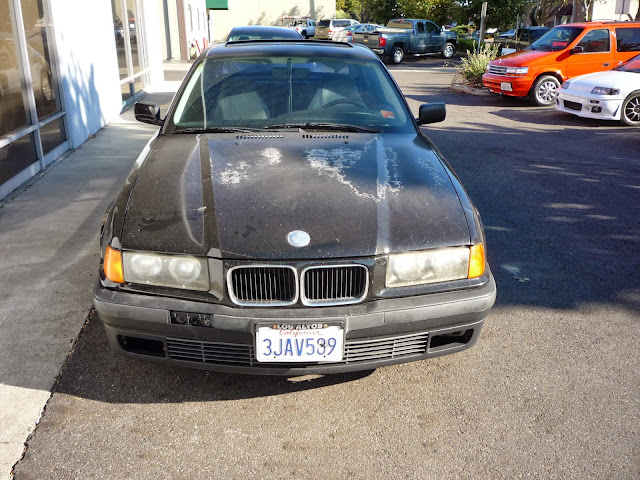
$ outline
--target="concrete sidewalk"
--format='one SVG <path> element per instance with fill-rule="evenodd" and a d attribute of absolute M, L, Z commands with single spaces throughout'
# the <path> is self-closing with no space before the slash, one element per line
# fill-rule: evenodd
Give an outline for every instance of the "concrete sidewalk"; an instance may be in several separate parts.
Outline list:
<path fill-rule="evenodd" d="M 118 191 L 136 158 L 157 127 L 136 122 L 133 117 L 133 110 L 129 109 L 121 115 L 121 119 L 105 127 L 76 150 L 69 153 L 24 188 L 10 195 L 0 203 L 0 244 L 2 248 L 0 259 L 0 424 L 0 480 L 11 478 L 11 469 L 23 454 L 25 443 L 36 427 L 64 364 L 92 307 L 92 290 L 97 277 L 99 260 L 99 233 L 102 216 L 108 204 Z M 159 104 L 165 112 L 189 64 L 171 64 L 169 80 L 150 89 L 144 100 Z"/>

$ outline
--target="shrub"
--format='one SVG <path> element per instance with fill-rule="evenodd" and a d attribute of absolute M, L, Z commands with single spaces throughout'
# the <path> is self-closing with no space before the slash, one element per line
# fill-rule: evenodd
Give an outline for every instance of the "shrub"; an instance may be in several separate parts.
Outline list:
<path fill-rule="evenodd" d="M 457 50 L 460 52 L 471 51 L 473 52 L 477 50 L 478 41 L 477 43 L 477 41 L 472 39 L 473 38 L 458 38 L 457 46 Z"/>
<path fill-rule="evenodd" d="M 472 28 L 470 25 L 457 25 L 459 26 L 451 27 L 450 31 L 455 33 L 460 36 L 468 35 Z"/>
<path fill-rule="evenodd" d="M 486 71 L 489 62 L 498 57 L 498 46 L 491 44 L 484 44 L 478 53 L 467 51 L 467 58 L 461 58 L 462 63 L 460 67 L 458 67 L 458 72 L 471 84 L 475 86 L 482 86 L 482 76 Z"/>

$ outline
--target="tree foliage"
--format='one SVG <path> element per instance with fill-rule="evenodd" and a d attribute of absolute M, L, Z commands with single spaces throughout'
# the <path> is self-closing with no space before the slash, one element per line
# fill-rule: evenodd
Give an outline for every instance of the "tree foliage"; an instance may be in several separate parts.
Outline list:
<path fill-rule="evenodd" d="M 532 0 L 490 0 L 488 4 L 486 22 L 487 26 L 501 29 L 508 29 L 514 26 L 518 15 L 528 14 L 532 5 Z M 481 13 L 483 0 L 470 0 L 461 3 L 459 14 L 462 18 L 458 18 L 459 23 L 466 23 L 472 20 L 477 26 L 480 25 Z"/>
<path fill-rule="evenodd" d="M 458 3 L 454 0 L 398 0 L 399 9 L 404 17 L 409 18 L 413 18 L 428 19 L 433 21 L 439 25 L 446 25 L 451 23 L 454 19 L 454 13 Z"/>

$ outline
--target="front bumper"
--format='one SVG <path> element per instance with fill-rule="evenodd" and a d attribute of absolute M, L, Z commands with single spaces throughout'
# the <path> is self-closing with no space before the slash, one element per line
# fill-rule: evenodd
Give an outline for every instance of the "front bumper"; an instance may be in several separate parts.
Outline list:
<path fill-rule="evenodd" d="M 494 93 L 517 97 L 524 97 L 528 95 L 532 85 L 532 79 L 524 76 L 514 76 L 498 75 L 486 73 L 482 76 L 484 86 Z"/>
<path fill-rule="evenodd" d="M 586 118 L 609 120 L 620 120 L 621 116 L 621 108 L 625 97 L 594 95 L 587 92 L 580 92 L 580 94 L 574 94 L 569 90 L 558 90 L 558 94 L 555 106 L 557 110 Z"/>
<path fill-rule="evenodd" d="M 355 305 L 312 308 L 236 308 L 215 304 L 110 290 L 98 283 L 95 290 L 94 303 L 113 349 L 124 355 L 165 363 L 205 369 L 241 373 L 296 376 L 312 373 L 334 373 L 373 369 L 387 365 L 409 362 L 456 352 L 469 348 L 476 342 L 484 321 L 495 301 L 496 287 L 492 275 L 488 272 L 488 281 L 482 286 L 465 290 L 376 301 Z M 345 356 L 342 361 L 333 363 L 264 363 L 256 361 L 255 346 L 256 325 L 265 322 L 285 324 L 312 323 L 321 322 L 341 325 L 345 332 Z M 197 325 L 175 324 L 176 312 L 189 312 L 201 320 Z"/>

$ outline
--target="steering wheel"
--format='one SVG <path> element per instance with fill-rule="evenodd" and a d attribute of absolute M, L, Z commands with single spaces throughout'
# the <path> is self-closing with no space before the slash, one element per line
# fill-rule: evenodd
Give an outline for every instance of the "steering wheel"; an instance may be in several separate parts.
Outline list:
<path fill-rule="evenodd" d="M 356 101 L 345 98 L 340 98 L 342 99 L 337 99 L 329 102 L 321 107 L 324 109 L 340 104 L 351 104 L 360 107 L 366 108 L 367 107 L 363 104 Z"/>

